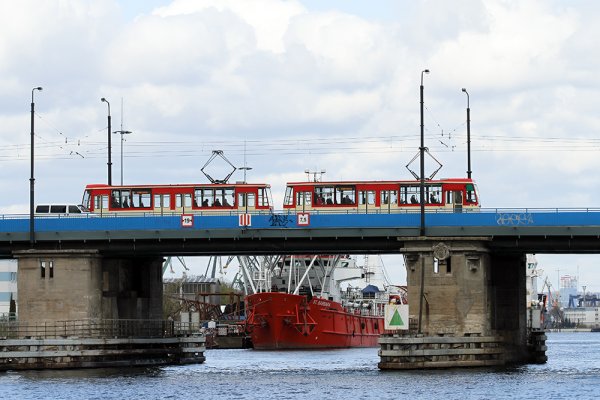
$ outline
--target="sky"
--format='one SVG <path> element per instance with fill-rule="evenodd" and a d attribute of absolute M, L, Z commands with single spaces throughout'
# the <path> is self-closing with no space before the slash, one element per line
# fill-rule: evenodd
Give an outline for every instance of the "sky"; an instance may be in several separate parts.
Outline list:
<path fill-rule="evenodd" d="M 307 179 L 303 171 L 326 169 L 325 180 L 412 179 L 406 166 L 419 149 L 419 87 L 424 68 L 432 72 L 423 76 L 425 112 L 425 145 L 443 167 L 436 177 L 464 177 L 467 169 L 466 87 L 471 114 L 471 164 L 483 208 L 600 208 L 600 135 L 600 85 L 598 48 L 600 3 L 592 0 L 555 1 L 551 0 L 395 0 L 133 0 L 0 0 L 0 214 L 28 213 L 31 89 L 40 86 L 44 91 L 35 91 L 35 174 L 36 202 L 79 203 L 86 184 L 107 182 L 107 104 L 100 101 L 103 96 L 110 102 L 113 129 L 133 132 L 126 136 L 112 135 L 113 183 L 119 183 L 122 169 L 124 184 L 207 182 L 200 171 L 214 150 L 221 150 L 236 167 L 249 166 L 247 181 L 271 183 L 275 205 L 280 206 L 286 182 Z M 600 291 L 600 256 L 565 255 L 561 256 L 536 255 L 540 267 L 557 286 L 559 274 L 578 275 L 588 291 Z M 405 269 L 398 259 L 386 262 L 389 274 L 402 281 Z M 213 164 L 209 173 L 226 175 L 224 164 Z M 427 163 L 427 174 L 433 171 L 434 163 Z M 231 179 L 243 180 L 240 170 Z"/>

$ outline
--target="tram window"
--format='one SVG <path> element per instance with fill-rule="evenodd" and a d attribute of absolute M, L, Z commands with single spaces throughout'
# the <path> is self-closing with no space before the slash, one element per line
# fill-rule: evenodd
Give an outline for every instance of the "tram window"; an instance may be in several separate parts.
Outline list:
<path fill-rule="evenodd" d="M 442 190 L 440 185 L 431 185 L 426 187 L 427 192 L 425 198 L 426 196 L 425 203 L 440 204 L 442 199 L 441 195 L 442 191 Z"/>
<path fill-rule="evenodd" d="M 256 205 L 256 197 L 254 193 L 248 193 L 247 195 L 247 199 L 248 207 L 255 207 Z"/>
<path fill-rule="evenodd" d="M 199 206 L 202 204 L 202 193 L 201 189 L 195 189 L 194 192 L 194 206 L 198 207 Z"/>
<path fill-rule="evenodd" d="M 269 206 L 268 193 L 268 191 L 264 188 L 259 188 L 258 191 L 258 205 L 261 206 Z"/>
<path fill-rule="evenodd" d="M 315 190 L 315 197 L 316 201 L 315 202 L 316 204 L 333 205 L 334 203 L 334 188 L 332 187 L 316 187 Z"/>
<path fill-rule="evenodd" d="M 355 187 L 335 187 L 335 204 L 355 204 Z"/>
<path fill-rule="evenodd" d="M 142 208 L 151 206 L 150 205 L 151 195 L 149 191 L 147 190 L 134 190 L 132 193 L 130 206 L 133 207 L 137 207 Z"/>
<path fill-rule="evenodd" d="M 420 187 L 417 185 L 408 185 L 404 186 L 401 186 L 400 191 L 400 202 L 403 204 L 420 204 Z"/>
<path fill-rule="evenodd" d="M 222 206 L 222 195 L 219 191 L 215 190 L 214 192 L 213 190 L 213 196 L 211 200 L 209 202 L 210 206 Z"/>
<path fill-rule="evenodd" d="M 359 203 L 360 205 L 364 205 L 368 204 L 369 205 L 374 205 L 375 203 L 375 191 L 359 191 Z"/>
<path fill-rule="evenodd" d="M 477 203 L 477 201 L 476 192 L 473 184 L 467 184 L 466 187 L 466 203 Z"/>
<path fill-rule="evenodd" d="M 131 194 L 129 190 L 125 190 L 121 191 L 121 203 L 123 208 L 127 208 L 131 207 Z"/>
<path fill-rule="evenodd" d="M 213 204 L 214 200 L 214 190 L 212 189 L 199 189 L 200 195 L 201 196 L 196 198 L 197 204 L 198 204 L 202 207 L 208 207 Z"/>
<path fill-rule="evenodd" d="M 130 190 L 113 190 L 111 193 L 111 203 L 113 208 L 127 208 L 131 206 L 131 200 L 130 196 L 131 194 Z"/>
<path fill-rule="evenodd" d="M 289 206 L 293 205 L 293 188 L 289 186 L 286 189 L 284 200 L 284 205 L 288 205 Z"/>
<path fill-rule="evenodd" d="M 234 194 L 234 189 L 232 188 L 226 188 L 228 189 L 223 189 L 223 206 L 229 206 L 233 207 L 235 199 Z"/>
<path fill-rule="evenodd" d="M 219 207 L 224 205 L 224 200 L 223 191 L 221 190 L 216 190 L 215 193 L 214 201 L 211 205 L 214 207 Z"/>
<path fill-rule="evenodd" d="M 88 209 L 90 209 L 91 203 L 90 205 L 91 196 L 90 191 L 86 190 L 84 193 L 83 199 L 82 201 L 82 205 Z"/>

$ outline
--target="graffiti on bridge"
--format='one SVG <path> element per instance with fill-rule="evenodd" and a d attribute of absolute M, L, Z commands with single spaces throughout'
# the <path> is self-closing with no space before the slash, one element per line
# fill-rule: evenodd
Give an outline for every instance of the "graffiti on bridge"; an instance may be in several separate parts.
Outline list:
<path fill-rule="evenodd" d="M 510 226 L 525 225 L 530 225 L 534 223 L 532 213 L 498 213 L 496 216 L 496 221 L 498 225 Z"/>
<path fill-rule="evenodd" d="M 290 219 L 288 215 L 281 215 L 271 214 L 270 218 L 269 219 L 270 225 L 273 227 L 287 227 L 288 223 L 290 223 Z"/>

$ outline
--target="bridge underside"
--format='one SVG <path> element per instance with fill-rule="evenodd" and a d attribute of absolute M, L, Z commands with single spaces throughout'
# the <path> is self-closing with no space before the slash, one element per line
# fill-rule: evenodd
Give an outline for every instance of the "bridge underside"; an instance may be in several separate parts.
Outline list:
<path fill-rule="evenodd" d="M 486 240 L 490 252 L 521 254 L 526 253 L 547 253 L 552 254 L 577 253 L 600 254 L 600 238 L 596 236 L 579 236 L 575 238 L 569 235 L 561 236 L 495 236 L 488 237 L 432 236 L 421 238 L 413 236 L 375 235 L 371 232 L 353 235 L 332 233 L 328 235 L 301 236 L 269 233 L 253 232 L 254 233 L 231 237 L 194 236 L 179 238 L 162 237 L 158 234 L 153 238 L 111 234 L 108 238 L 99 239 L 48 238 L 41 234 L 33 247 L 37 250 L 55 250 L 68 249 L 81 250 L 94 249 L 106 256 L 147 256 L 151 257 L 173 256 L 240 255 L 269 254 L 301 254 L 312 253 L 333 254 L 337 253 L 352 254 L 398 254 L 405 243 L 417 240 L 447 240 L 466 239 Z M 28 241 L 15 241 L 0 244 L 0 257 L 13 258 L 13 252 L 27 250 L 32 248 Z"/>

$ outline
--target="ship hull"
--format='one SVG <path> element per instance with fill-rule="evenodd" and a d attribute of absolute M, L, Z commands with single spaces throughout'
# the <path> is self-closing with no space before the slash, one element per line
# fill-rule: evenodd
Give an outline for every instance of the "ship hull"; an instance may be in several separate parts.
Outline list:
<path fill-rule="evenodd" d="M 306 296 L 274 292 L 267 292 L 250 295 L 246 297 L 248 316 L 247 325 L 254 349 L 310 349 L 364 347 L 377 347 L 379 336 L 383 333 L 384 321 L 382 317 L 360 315 L 358 312 L 347 312 L 340 303 L 315 297 L 309 300 Z"/>

